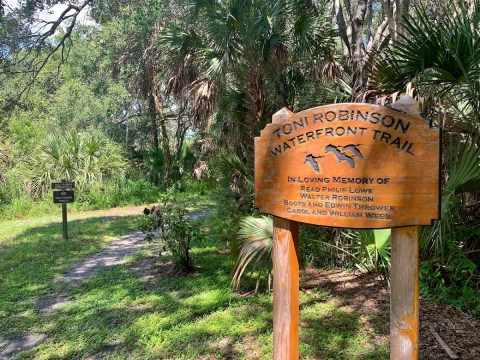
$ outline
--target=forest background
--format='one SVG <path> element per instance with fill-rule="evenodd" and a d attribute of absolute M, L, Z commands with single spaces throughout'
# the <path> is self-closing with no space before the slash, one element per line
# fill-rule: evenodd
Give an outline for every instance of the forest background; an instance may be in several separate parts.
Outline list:
<path fill-rule="evenodd" d="M 214 193 L 219 221 L 214 231 L 240 258 L 236 269 L 256 264 L 259 279 L 269 278 L 271 240 L 269 219 L 245 217 L 255 214 L 253 199 L 253 140 L 281 107 L 287 107 L 294 111 L 337 102 L 366 102 L 389 105 L 405 92 L 421 103 L 423 115 L 443 128 L 442 191 L 442 220 L 422 231 L 421 250 L 422 293 L 426 298 L 436 298 L 475 313 L 480 313 L 480 195 L 480 8 L 474 1 L 410 0 L 342 0 L 323 1 L 301 0 L 140 0 L 85 0 L 81 1 L 27 0 L 14 2 L 0 1 L 0 217 L 6 219 L 56 211 L 51 202 L 51 183 L 63 179 L 77 182 L 75 210 L 157 202 L 167 195 L 197 191 Z M 304 226 L 301 234 L 302 265 L 356 267 L 388 275 L 390 248 L 388 235 L 366 231 L 341 231 Z M 234 236 L 241 227 L 239 240 Z"/>

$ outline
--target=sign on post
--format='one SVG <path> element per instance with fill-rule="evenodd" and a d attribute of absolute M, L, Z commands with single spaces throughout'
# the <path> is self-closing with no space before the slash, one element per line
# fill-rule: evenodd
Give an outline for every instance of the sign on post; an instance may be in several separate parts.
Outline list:
<path fill-rule="evenodd" d="M 75 182 L 68 182 L 64 181 L 66 182 L 52 183 L 52 189 L 55 190 L 61 190 L 74 189 L 75 187 Z"/>
<path fill-rule="evenodd" d="M 53 199 L 54 203 L 62 203 L 60 204 L 73 203 L 74 201 L 74 191 L 54 191 L 53 194 Z"/>
<path fill-rule="evenodd" d="M 418 359 L 418 249 L 419 225 L 431 225 L 432 221 L 440 218 L 440 131 L 423 118 L 388 108 L 369 104 L 350 103 L 322 106 L 295 113 L 285 108 L 273 115 L 273 123 L 268 125 L 255 140 L 255 202 L 259 212 L 274 215 L 273 267 L 274 273 L 274 359 L 298 359 L 298 326 L 299 322 L 298 287 L 298 222 L 341 228 L 392 228 L 391 360 Z M 413 105 L 407 100 L 404 107 L 410 113 Z"/>
<path fill-rule="evenodd" d="M 52 183 L 52 190 L 62 190 L 60 191 L 53 191 L 53 202 L 62 204 L 62 212 L 63 234 L 63 238 L 68 239 L 67 213 L 67 203 L 74 203 L 74 191 L 68 189 L 75 189 L 75 182 L 62 180 L 62 182 Z"/>

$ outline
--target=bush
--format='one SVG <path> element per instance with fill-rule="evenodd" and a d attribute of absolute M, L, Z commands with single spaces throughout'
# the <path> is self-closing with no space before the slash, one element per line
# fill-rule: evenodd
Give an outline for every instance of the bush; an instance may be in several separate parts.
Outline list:
<path fill-rule="evenodd" d="M 81 207 L 87 209 L 96 209 L 107 208 L 125 205 L 138 205 L 158 202 L 161 191 L 159 188 L 153 185 L 146 179 L 140 178 L 129 179 L 125 181 L 118 182 L 113 180 L 107 181 L 101 186 L 93 186 L 87 189 L 82 192 L 78 191 L 77 200 Z"/>
<path fill-rule="evenodd" d="M 141 220 L 140 228 L 146 235 L 146 241 L 155 241 L 159 237 L 155 234 L 158 231 L 162 241 L 162 245 L 169 251 L 172 259 L 176 266 L 185 271 L 191 271 L 193 267 L 190 254 L 191 242 L 202 239 L 203 235 L 197 224 L 188 217 L 186 207 L 179 205 L 166 204 L 164 207 L 154 207 L 150 210 L 146 208 L 144 212 L 146 216 Z"/>
<path fill-rule="evenodd" d="M 457 250 L 453 252 L 444 264 L 438 259 L 432 259 L 428 261 L 423 261 L 420 266 L 420 287 L 422 296 L 428 299 L 436 299 L 460 309 L 465 309 L 475 314 L 480 315 L 480 273 L 476 264 L 465 256 L 463 252 Z"/>

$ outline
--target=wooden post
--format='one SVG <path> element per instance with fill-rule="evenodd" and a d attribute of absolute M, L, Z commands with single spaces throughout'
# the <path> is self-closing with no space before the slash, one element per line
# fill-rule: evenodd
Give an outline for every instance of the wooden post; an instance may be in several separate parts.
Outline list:
<path fill-rule="evenodd" d="M 274 339 L 273 340 L 273 360 L 295 360 L 299 358 L 298 346 L 299 338 L 299 273 L 298 250 L 298 223 L 293 221 L 274 216 L 273 221 L 273 326 Z M 280 123 L 289 116 L 293 114 L 289 109 L 283 108 L 272 116 L 272 123 Z"/>
<path fill-rule="evenodd" d="M 67 205 L 66 203 L 62 203 L 62 214 L 63 232 L 63 239 L 68 239 L 68 234 L 67 215 Z"/>
<path fill-rule="evenodd" d="M 298 251 L 298 224 L 297 222 L 277 217 L 274 217 L 273 252 L 273 317 L 274 339 L 273 360 L 295 360 L 299 358 L 298 348 L 299 336 L 299 274 Z"/>
<path fill-rule="evenodd" d="M 67 210 L 67 205 L 66 203 L 62 203 L 62 215 L 63 235 L 63 239 L 67 240 L 68 239 L 68 235 Z M 62 179 L 62 183 L 66 183 L 66 179 Z"/>
<path fill-rule="evenodd" d="M 408 227 L 392 229 L 391 238 L 392 243 L 391 256 L 391 289 L 390 312 L 390 360 L 418 360 L 419 338 L 419 226 Z M 403 111 L 410 114 L 419 114 L 419 104 L 409 97 L 402 97 L 397 103 L 393 104 L 393 108 Z"/>
<path fill-rule="evenodd" d="M 418 277 L 419 267 L 419 226 L 392 229 L 391 282 L 390 323 L 390 360 L 414 360 L 418 359 L 419 320 L 419 281 Z"/>

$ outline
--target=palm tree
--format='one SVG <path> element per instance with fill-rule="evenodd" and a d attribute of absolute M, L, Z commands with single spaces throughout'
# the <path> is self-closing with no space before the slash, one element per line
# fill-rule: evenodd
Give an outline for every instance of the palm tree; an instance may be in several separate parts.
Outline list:
<path fill-rule="evenodd" d="M 210 114 L 216 123 L 221 123 L 223 135 L 228 135 L 229 143 L 235 143 L 240 153 L 252 154 L 252 140 L 270 119 L 271 114 L 283 106 L 294 107 L 296 82 L 304 81 L 305 75 L 314 73 L 315 69 L 328 54 L 334 43 L 334 35 L 327 18 L 316 14 L 307 7 L 304 1 L 281 0 L 271 1 L 235 0 L 231 1 L 193 1 L 187 6 L 186 19 L 167 28 L 160 42 L 170 56 L 172 90 L 189 98 L 191 107 L 199 118 L 207 119 Z M 189 21 L 193 18 L 198 19 L 193 26 Z"/>
<path fill-rule="evenodd" d="M 128 163 L 124 160 L 119 146 L 108 139 L 101 133 L 78 133 L 72 131 L 64 135 L 54 134 L 47 137 L 39 147 L 38 151 L 29 160 L 23 175 L 30 195 L 36 198 L 41 197 L 50 187 L 52 182 L 64 179 L 75 181 L 78 190 L 82 190 L 89 186 L 102 184 L 104 180 L 111 179 L 120 180 L 124 178 Z"/>

